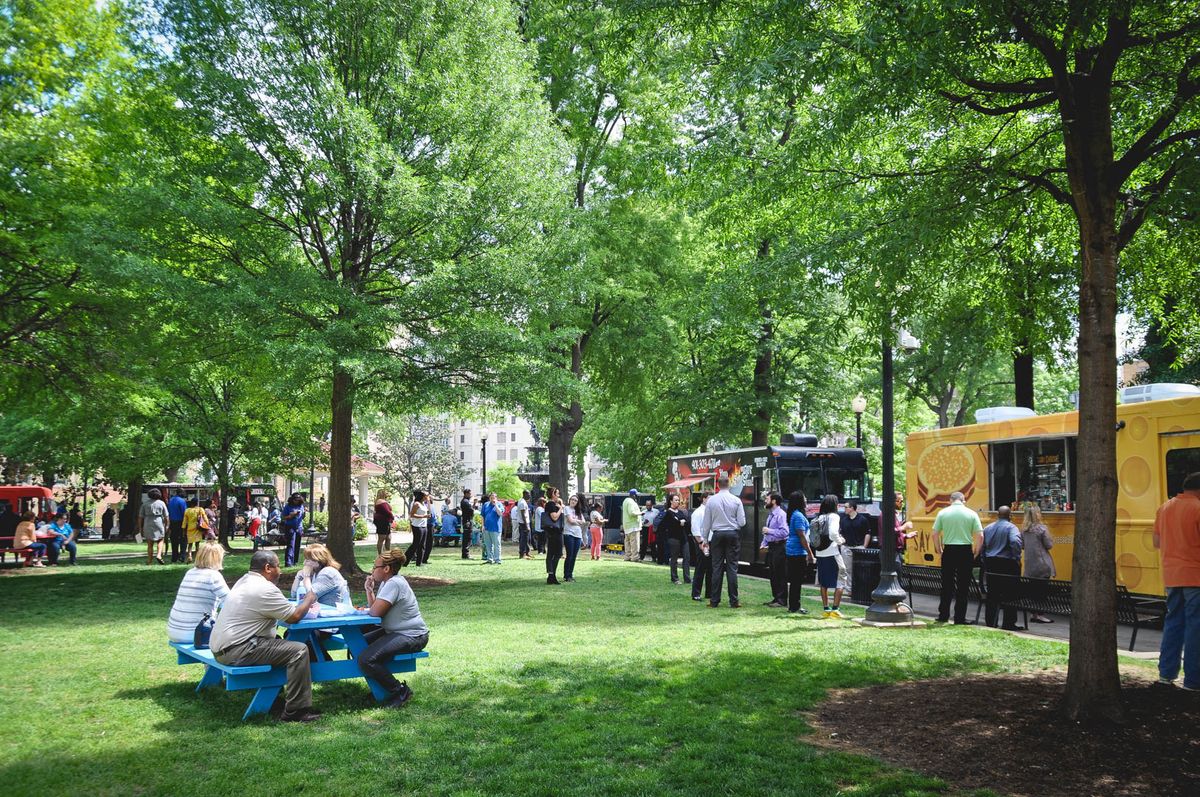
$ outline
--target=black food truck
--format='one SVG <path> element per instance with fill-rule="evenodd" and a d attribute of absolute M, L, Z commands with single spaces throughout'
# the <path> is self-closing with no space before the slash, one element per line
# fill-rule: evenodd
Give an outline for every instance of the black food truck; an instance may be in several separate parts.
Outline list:
<path fill-rule="evenodd" d="M 785 503 L 792 491 L 802 490 L 809 502 L 807 511 L 810 516 L 816 512 L 823 495 L 835 494 L 840 505 L 851 499 L 856 500 L 862 512 L 872 517 L 878 531 L 879 504 L 871 502 L 866 460 L 861 448 L 822 448 L 814 434 L 784 434 L 779 445 L 691 454 L 669 457 L 667 464 L 667 483 L 662 487 L 667 493 L 678 492 L 689 511 L 699 504 L 701 492 L 715 492 L 718 474 L 729 474 L 732 492 L 740 497 L 745 507 L 746 523 L 741 532 L 740 561 L 749 574 L 766 573 L 766 551 L 758 549 L 767 518 L 766 497 L 773 492 L 781 493 Z"/>

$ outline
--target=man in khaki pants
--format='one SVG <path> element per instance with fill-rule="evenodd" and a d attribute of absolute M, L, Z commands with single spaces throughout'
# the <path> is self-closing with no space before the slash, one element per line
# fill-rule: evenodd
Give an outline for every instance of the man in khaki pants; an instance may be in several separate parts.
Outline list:
<path fill-rule="evenodd" d="M 641 512 L 637 502 L 638 491 L 632 488 L 622 505 L 621 524 L 624 535 L 624 557 L 626 561 L 636 561 L 640 547 Z"/>

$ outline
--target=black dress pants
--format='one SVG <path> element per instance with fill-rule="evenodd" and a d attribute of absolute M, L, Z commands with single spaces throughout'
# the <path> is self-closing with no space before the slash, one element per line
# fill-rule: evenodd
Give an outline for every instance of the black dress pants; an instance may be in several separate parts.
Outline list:
<path fill-rule="evenodd" d="M 169 520 L 169 539 L 171 559 L 172 563 L 181 562 L 185 561 L 187 554 L 187 546 L 183 520 Z"/>
<path fill-rule="evenodd" d="M 460 530 L 461 532 L 461 550 L 462 558 L 469 558 L 469 551 L 472 534 L 472 520 L 469 519 L 462 522 Z"/>
<path fill-rule="evenodd" d="M 965 623 L 968 607 L 970 582 L 974 563 L 972 545 L 968 544 L 944 545 L 941 562 L 942 581 L 938 617 L 938 621 L 945 622 L 950 618 L 951 602 L 954 603 L 954 622 L 958 624 Z"/>
<path fill-rule="evenodd" d="M 692 598 L 701 598 L 710 599 L 711 573 L 711 557 L 705 553 L 702 546 L 693 543 L 695 551 L 695 567 L 692 585 Z"/>
<path fill-rule="evenodd" d="M 786 568 L 786 541 L 769 542 L 767 553 L 767 557 L 769 568 L 771 589 L 773 601 L 782 605 L 786 605 L 788 600 L 788 580 Z"/>
<path fill-rule="evenodd" d="M 987 583 L 987 596 L 985 612 L 985 621 L 988 627 L 995 627 L 997 622 L 1000 609 L 999 602 L 1007 597 L 1002 587 L 994 587 L 989 577 Z M 1020 560 L 1004 557 L 985 557 L 984 566 L 987 577 L 994 573 L 1005 575 L 1020 576 Z M 1006 606 L 1003 613 L 1003 627 L 1012 628 L 1017 625 L 1017 609 Z"/>

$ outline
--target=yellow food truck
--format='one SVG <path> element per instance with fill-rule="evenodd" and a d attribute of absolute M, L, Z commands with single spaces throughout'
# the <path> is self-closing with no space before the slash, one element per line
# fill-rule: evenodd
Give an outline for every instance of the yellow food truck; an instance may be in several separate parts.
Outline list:
<path fill-rule="evenodd" d="M 978 511 L 985 526 L 994 519 L 997 506 L 1011 505 L 1014 524 L 1023 525 L 1024 506 L 1039 505 L 1055 544 L 1051 552 L 1059 579 L 1070 579 L 1075 530 L 1078 412 L 1037 415 L 1021 408 L 994 408 L 977 412 L 978 424 L 914 433 L 907 438 L 907 508 L 917 536 L 910 538 L 904 559 L 911 564 L 939 564 L 932 542 L 932 525 L 938 510 L 949 505 L 952 492 L 963 492 L 968 506 Z M 1189 385 L 1148 385 L 1122 389 L 1122 403 L 1118 406 L 1117 463 L 1119 481 L 1116 536 L 1117 580 L 1133 593 L 1154 596 L 1164 595 L 1158 552 L 1153 546 L 1152 529 L 1157 506 L 1180 491 L 1184 476 L 1200 470 L 1200 388 Z"/>

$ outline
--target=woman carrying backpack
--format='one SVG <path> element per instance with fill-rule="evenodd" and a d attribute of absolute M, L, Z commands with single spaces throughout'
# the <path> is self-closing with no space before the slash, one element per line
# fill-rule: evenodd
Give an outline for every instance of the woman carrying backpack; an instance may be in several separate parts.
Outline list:
<path fill-rule="evenodd" d="M 823 497 L 820 507 L 819 516 L 812 522 L 809 533 L 809 541 L 816 557 L 818 577 L 825 618 L 845 619 L 839 610 L 843 590 L 838 587 L 839 574 L 843 566 L 839 554 L 839 546 L 844 542 L 838 530 L 840 520 L 837 507 L 837 497 L 831 494 Z M 834 599 L 831 606 L 828 594 L 830 589 L 834 590 Z"/>

